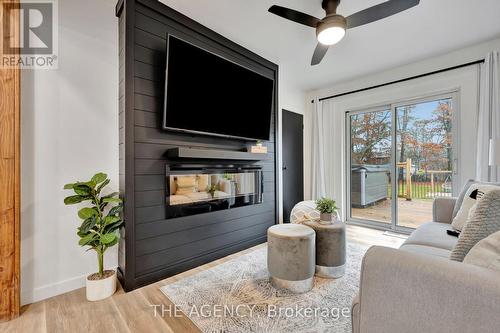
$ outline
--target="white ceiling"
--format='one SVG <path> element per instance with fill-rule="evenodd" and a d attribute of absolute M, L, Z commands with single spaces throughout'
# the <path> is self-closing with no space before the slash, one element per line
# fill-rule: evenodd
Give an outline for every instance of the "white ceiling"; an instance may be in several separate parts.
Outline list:
<path fill-rule="evenodd" d="M 500 0 L 422 0 L 418 6 L 389 18 L 350 30 L 342 41 L 330 49 L 322 63 L 314 67 L 310 67 L 310 61 L 316 42 L 314 29 L 291 22 L 266 12 L 273 3 L 302 11 L 320 18 L 324 16 L 320 0 L 159 0 L 164 3 L 230 39 L 279 64 L 287 85 L 303 90 L 310 90 L 417 61 L 497 37 L 500 33 Z M 384 0 L 342 0 L 337 12 L 345 16 L 379 3 Z"/>

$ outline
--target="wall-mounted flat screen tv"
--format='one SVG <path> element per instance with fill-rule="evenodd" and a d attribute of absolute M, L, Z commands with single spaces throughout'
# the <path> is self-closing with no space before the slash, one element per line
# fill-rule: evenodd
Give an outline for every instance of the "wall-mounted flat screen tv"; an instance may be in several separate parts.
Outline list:
<path fill-rule="evenodd" d="M 273 102 L 274 81 L 251 70 L 176 37 L 168 35 L 165 101 L 163 123 L 163 129 L 255 140 L 269 140 Z"/>

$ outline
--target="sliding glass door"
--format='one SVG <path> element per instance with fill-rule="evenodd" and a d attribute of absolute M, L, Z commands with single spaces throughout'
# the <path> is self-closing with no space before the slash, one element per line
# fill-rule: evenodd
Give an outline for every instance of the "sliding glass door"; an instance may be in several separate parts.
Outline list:
<path fill-rule="evenodd" d="M 428 221 L 432 221 L 432 201 L 437 196 L 452 196 L 454 154 L 452 133 L 453 115 L 452 98 L 444 98 L 440 99 L 399 105 L 395 107 L 397 127 L 396 133 L 398 194 L 397 221 L 399 226 L 415 228 Z"/>
<path fill-rule="evenodd" d="M 432 220 L 432 200 L 439 196 L 451 196 L 453 191 L 453 179 L 457 172 L 456 142 L 453 134 L 457 120 L 454 112 L 455 108 L 453 94 L 394 104 L 378 108 L 347 113 L 348 171 L 348 217 L 350 221 L 374 225 L 388 229 L 401 230 L 417 227 L 424 223 Z"/>
<path fill-rule="evenodd" d="M 383 107 L 376 110 L 369 110 L 350 114 L 350 136 L 351 140 L 350 149 L 350 191 L 351 217 L 358 220 L 369 220 L 379 223 L 392 224 L 391 177 L 392 145 L 392 113 L 390 107 Z"/>

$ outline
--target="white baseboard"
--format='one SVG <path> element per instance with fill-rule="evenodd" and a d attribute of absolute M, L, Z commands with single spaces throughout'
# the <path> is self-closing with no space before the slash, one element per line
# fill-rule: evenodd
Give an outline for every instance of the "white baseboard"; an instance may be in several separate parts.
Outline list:
<path fill-rule="evenodd" d="M 54 283 L 35 288 L 32 290 L 21 291 L 21 305 L 29 304 L 36 302 L 55 296 L 77 289 L 84 287 L 86 283 L 86 275 L 76 277 Z"/>
<path fill-rule="evenodd" d="M 86 283 L 86 278 L 88 274 L 83 275 L 75 277 L 65 280 L 50 284 L 35 288 L 32 290 L 21 290 L 21 305 L 29 304 L 53 297 L 62 294 L 81 288 L 85 287 Z M 117 269 L 115 268 L 106 268 L 109 269 Z"/>

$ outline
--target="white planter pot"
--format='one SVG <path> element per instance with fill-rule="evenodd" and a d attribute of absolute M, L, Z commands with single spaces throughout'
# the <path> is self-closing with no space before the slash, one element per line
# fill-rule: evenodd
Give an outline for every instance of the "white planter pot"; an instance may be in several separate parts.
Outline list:
<path fill-rule="evenodd" d="M 88 301 L 97 301 L 102 300 L 111 296 L 115 293 L 116 289 L 116 273 L 114 270 L 112 275 L 104 279 L 98 280 L 94 280 L 88 279 L 95 274 L 93 274 L 87 277 L 86 284 L 86 297 Z"/>
<path fill-rule="evenodd" d="M 327 224 L 332 223 L 332 214 L 330 213 L 321 213 L 320 216 L 320 222 Z"/>
<path fill-rule="evenodd" d="M 334 212 L 336 213 L 321 213 L 320 216 L 320 223 L 325 224 L 330 224 L 340 220 L 340 216 L 338 212 Z"/>

